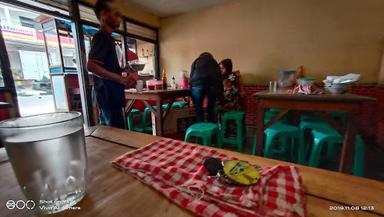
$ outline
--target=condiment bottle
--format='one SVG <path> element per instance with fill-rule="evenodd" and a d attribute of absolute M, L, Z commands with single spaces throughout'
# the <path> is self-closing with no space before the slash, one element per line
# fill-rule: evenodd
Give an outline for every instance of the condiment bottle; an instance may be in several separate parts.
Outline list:
<path fill-rule="evenodd" d="M 171 88 L 173 89 L 177 89 L 177 86 L 174 75 L 172 78 Z"/>
<path fill-rule="evenodd" d="M 166 74 L 164 68 L 163 70 L 163 75 L 162 79 L 163 85 L 163 89 L 166 90 L 167 88 L 167 79 Z"/>

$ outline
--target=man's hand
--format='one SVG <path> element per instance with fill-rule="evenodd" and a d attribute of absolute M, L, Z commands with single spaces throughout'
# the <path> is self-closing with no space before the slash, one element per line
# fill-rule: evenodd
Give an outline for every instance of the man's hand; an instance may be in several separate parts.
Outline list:
<path fill-rule="evenodd" d="M 130 76 L 125 77 L 121 77 L 120 83 L 125 85 L 126 87 L 130 88 L 135 87 L 136 83 L 136 79 L 133 77 L 129 75 Z"/>

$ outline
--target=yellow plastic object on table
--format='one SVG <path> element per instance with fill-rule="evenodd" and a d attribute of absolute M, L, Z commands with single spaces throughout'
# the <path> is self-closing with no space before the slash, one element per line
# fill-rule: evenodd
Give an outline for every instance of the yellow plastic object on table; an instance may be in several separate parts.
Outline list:
<path fill-rule="evenodd" d="M 228 179 L 235 183 L 243 185 L 250 185 L 254 184 L 258 182 L 261 176 L 260 173 L 260 169 L 248 163 L 248 162 L 236 160 L 229 160 L 227 161 L 223 161 L 223 167 L 224 173 L 227 179 Z"/>

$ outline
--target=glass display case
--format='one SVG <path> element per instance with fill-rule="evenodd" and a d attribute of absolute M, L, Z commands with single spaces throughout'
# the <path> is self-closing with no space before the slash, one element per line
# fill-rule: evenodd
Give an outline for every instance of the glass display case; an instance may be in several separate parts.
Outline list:
<path fill-rule="evenodd" d="M 51 19 L 43 22 L 42 24 L 45 43 L 48 56 L 49 65 L 50 73 L 77 73 L 76 68 L 76 55 L 75 46 L 71 29 L 71 25 L 70 21 L 68 21 L 57 19 Z"/>
<path fill-rule="evenodd" d="M 50 18 L 41 20 L 45 46 L 48 59 L 49 71 L 52 85 L 56 111 L 81 111 L 81 104 L 79 92 L 78 75 L 76 65 L 76 55 L 75 44 L 73 39 L 72 28 L 71 29 L 72 24 L 70 21 L 59 19 Z"/>

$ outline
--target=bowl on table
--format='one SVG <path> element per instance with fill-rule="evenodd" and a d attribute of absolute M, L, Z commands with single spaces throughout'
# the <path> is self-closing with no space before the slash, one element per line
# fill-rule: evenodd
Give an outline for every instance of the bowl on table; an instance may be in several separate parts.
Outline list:
<path fill-rule="evenodd" d="M 129 65 L 133 71 L 142 71 L 144 69 L 145 65 L 146 64 L 133 63 L 135 64 L 129 64 Z"/>
<path fill-rule="evenodd" d="M 332 94 L 343 94 L 347 92 L 351 89 L 351 84 L 339 84 L 325 83 L 324 88 L 329 92 Z"/>

